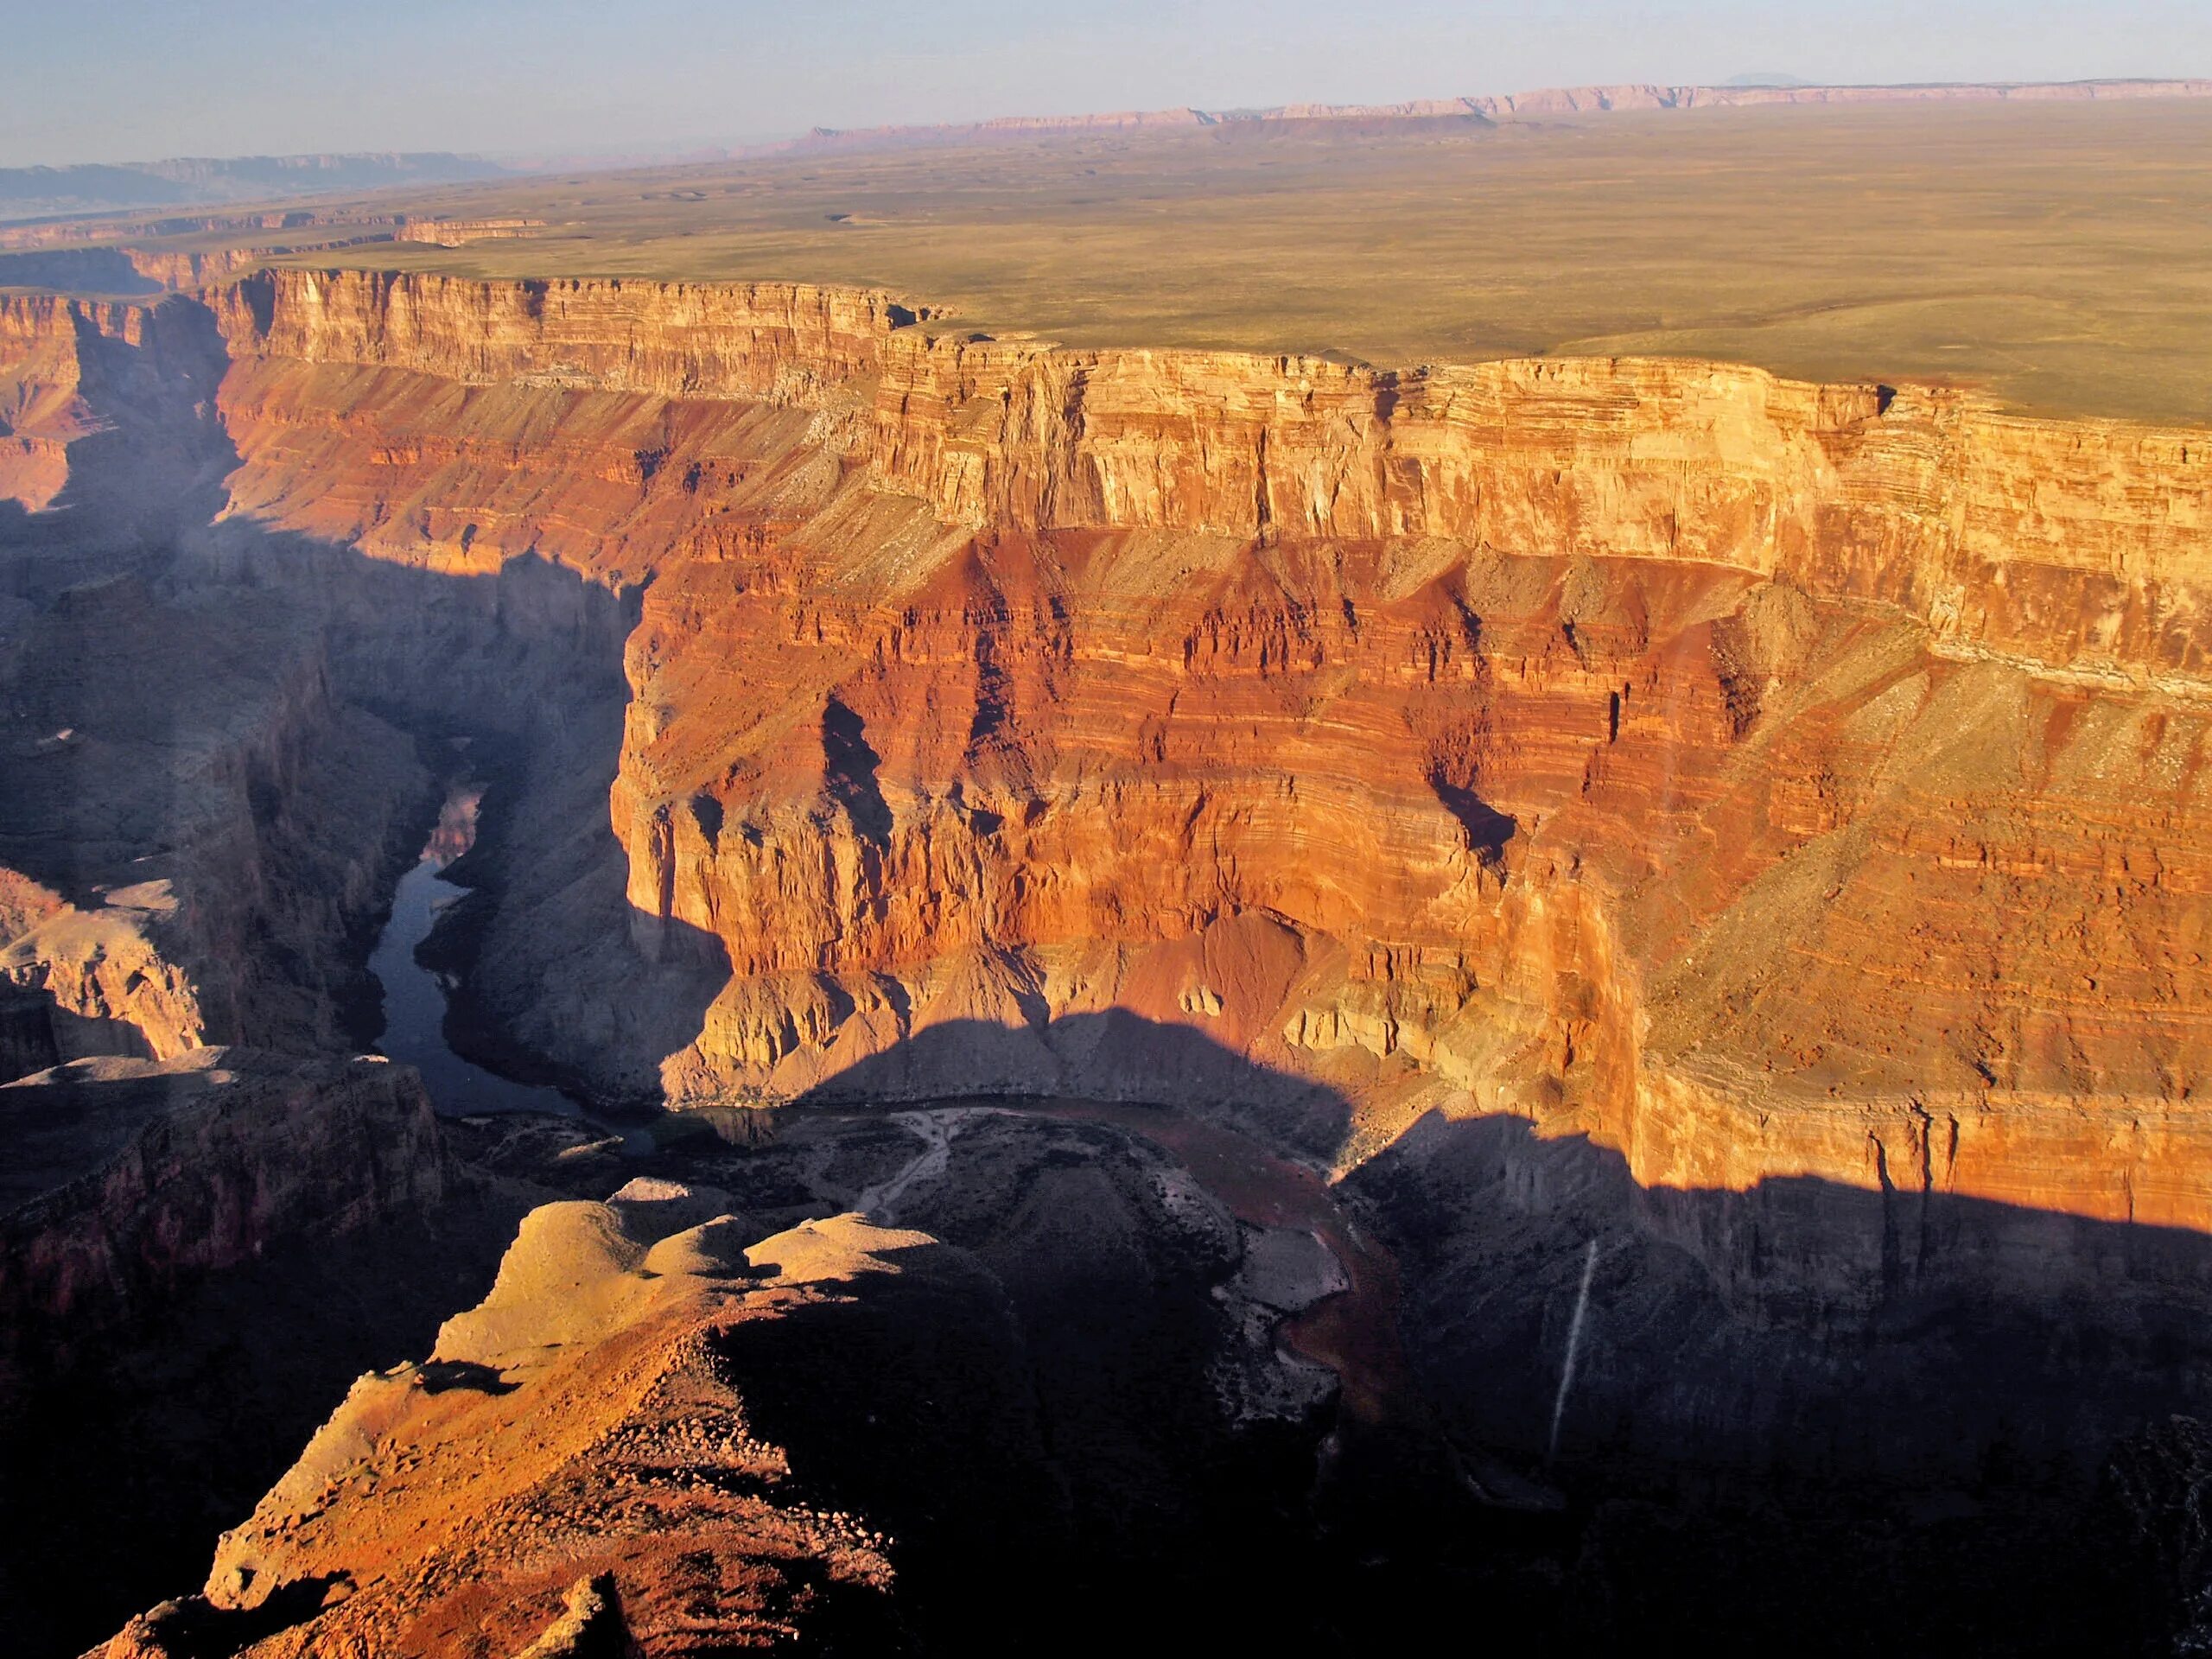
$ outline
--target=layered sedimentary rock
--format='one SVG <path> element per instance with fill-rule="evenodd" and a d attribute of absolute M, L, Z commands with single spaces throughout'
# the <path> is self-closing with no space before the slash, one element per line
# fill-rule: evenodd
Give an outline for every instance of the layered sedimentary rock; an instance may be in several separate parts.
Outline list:
<path fill-rule="evenodd" d="M 897 315 L 911 321 L 914 315 L 880 292 L 785 284 L 726 285 L 594 279 L 489 283 L 431 274 L 288 270 L 272 271 L 211 296 L 233 346 L 274 359 L 412 370 L 472 385 L 508 383 L 598 391 L 791 402 L 853 377 L 872 365 L 877 344 Z"/>
<path fill-rule="evenodd" d="M 232 515 L 459 575 L 534 551 L 612 585 L 653 581 L 628 662 L 634 695 L 613 804 L 639 950 L 727 973 L 686 1052 L 597 1060 L 611 1074 L 657 1059 L 680 1096 L 801 1092 L 931 1024 L 965 1019 L 1036 1036 L 1007 1079 L 1107 1086 L 1111 1064 L 1054 1052 L 1053 1021 L 1116 1006 L 1206 1032 L 1230 1050 L 1348 1090 L 1382 1133 L 1440 1085 L 1604 1136 L 1650 1181 L 1741 1184 L 1773 1173 L 1929 1184 L 2106 1215 L 2202 1220 L 2186 1102 L 2203 1054 L 2200 588 L 2212 474 L 2199 435 L 2011 416 L 1952 391 L 1808 387 L 1717 365 L 1612 361 L 1504 364 L 1393 374 L 1300 359 L 1094 352 L 932 336 L 882 295 L 610 283 L 484 285 L 431 277 L 282 271 L 213 296 L 231 363 L 219 389 Z"/>
<path fill-rule="evenodd" d="M 1008 1033 L 964 1080 L 1112 1091 L 1122 1058 L 1067 1050 L 1065 1017 L 1118 1007 L 1202 1032 L 1228 1051 L 1346 1090 L 1372 1135 L 1452 1098 L 1599 1134 L 1651 1182 L 1735 1185 L 1793 1173 L 2199 1224 L 2209 1217 L 2188 1101 L 2204 1058 L 2203 563 L 2212 525 L 2212 445 L 2195 433 L 2014 416 L 1950 391 L 1801 385 L 1714 364 L 1601 360 L 1497 364 L 1395 374 L 1295 359 L 1058 349 L 932 334 L 880 295 L 280 272 L 216 298 L 234 364 L 222 386 L 234 513 L 441 569 L 487 570 L 528 550 L 613 584 L 653 579 L 627 661 L 634 696 L 613 801 L 638 949 L 719 983 L 696 1043 L 669 1056 L 569 1055 L 613 1078 L 656 1059 L 679 1098 L 795 1095 L 931 1026 L 958 1020 Z M 533 1038 L 556 1050 L 567 1012 L 531 1015 Z M 567 994 L 585 1007 L 598 969 L 572 962 Z"/>
<path fill-rule="evenodd" d="M 226 356 L 207 308 L 187 302 L 158 306 L 42 296 L 0 296 L 0 500 L 32 511 L 64 508 L 73 542 L 143 542 L 220 505 L 213 487 L 229 460 L 212 406 Z"/>
<path fill-rule="evenodd" d="M 1063 349 L 944 334 L 891 296 L 815 289 L 278 272 L 146 308 L 23 311 L 22 384 L 60 446 L 0 530 L 30 629 L 6 636 L 13 768 L 92 814 L 69 833 L 104 858 L 66 871 L 22 855 L 0 899 L 21 1004 L 0 1008 L 0 1044 L 207 1041 L 230 963 L 284 963 L 223 1006 L 285 1012 L 286 1041 L 330 1046 L 343 979 L 298 970 L 353 935 L 416 768 L 396 728 L 496 733 L 523 757 L 487 800 L 482 923 L 458 969 L 478 1031 L 600 1095 L 765 1109 L 721 1127 L 765 1135 L 779 1106 L 1054 1094 L 1230 1110 L 1330 1165 L 1402 1271 L 1360 1287 L 1398 1399 L 1417 1394 L 1467 1443 L 1541 1450 L 1557 1411 L 1569 1445 L 1761 1466 L 1961 1468 L 1997 1440 L 2042 1456 L 2201 1398 L 2199 1235 L 2212 1225 L 2212 1164 L 2196 1109 L 2210 1005 L 2205 630 L 2212 448 L 2203 434 L 2024 418 L 1943 389 L 1806 386 L 1714 364 L 1592 359 L 1382 372 L 1300 359 Z M 208 1597 L 132 1631 L 143 1651 L 308 1651 L 327 1633 L 429 1646 L 486 1617 L 517 1651 L 636 1612 L 624 1564 L 753 1630 L 832 1581 L 879 1608 L 872 1543 L 821 1569 L 809 1518 L 631 1386 L 666 1380 L 720 1424 L 747 1406 L 715 1344 L 752 1329 L 768 1377 L 799 1376 L 816 1291 L 747 1281 L 728 1251 L 664 1273 L 626 1224 L 569 1289 L 620 1313 L 561 1349 L 458 1334 L 433 1366 L 369 1383 L 225 1560 Z M 842 1142 L 747 1160 L 777 1206 L 855 1185 L 986 1260 L 1020 1309 L 1161 1306 L 1143 1217 L 1176 1192 L 1096 1179 L 1094 1147 L 938 1114 Z M 208 694 L 152 652 L 167 729 L 135 728 L 68 666 L 168 639 L 226 658 Z M 205 924 L 143 958 L 101 938 L 63 1008 L 61 951 L 17 946 L 159 899 Z M 1598 1311 L 1573 1400 L 1554 1392 L 1586 1262 Z M 1250 1347 L 1273 1340 L 1251 1241 L 1214 1314 L 1249 1303 Z M 172 458 L 167 495 L 133 483 L 132 446 Z M 92 589 L 73 581 L 84 545 L 124 568 Z M 1075 1237 L 1117 1262 L 1101 1295 Z M 1058 1361 L 1082 1383 L 1110 1341 Z M 609 1462 L 634 1429 L 658 1463 Z M 166 522 L 169 561 L 130 561 Z M 484 1484 L 487 1444 L 521 1484 Z M 1459 1484 L 1509 1491 L 1476 1456 Z"/>
<path fill-rule="evenodd" d="M 68 479 L 68 443 L 87 432 L 91 424 L 75 395 L 83 375 L 77 351 L 76 318 L 88 308 L 64 298 L 12 298 L 0 303 L 0 374 L 4 374 L 4 410 L 0 410 L 0 485 L 9 498 L 34 511 L 49 505 Z M 120 306 L 105 315 L 136 315 Z"/>

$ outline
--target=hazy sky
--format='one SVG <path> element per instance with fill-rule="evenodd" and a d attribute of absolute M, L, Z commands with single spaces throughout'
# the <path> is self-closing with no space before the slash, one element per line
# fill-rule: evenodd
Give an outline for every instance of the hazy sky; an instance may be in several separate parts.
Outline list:
<path fill-rule="evenodd" d="M 857 0 L 12 0 L 0 62 L 0 165 L 332 149 L 571 151 L 742 140 L 827 126 L 1191 105 L 1231 108 L 1296 100 L 1378 101 L 1613 80 L 1709 81 L 1758 71 L 1837 81 L 2212 74 L 2212 0 L 928 0 L 924 3 Z"/>

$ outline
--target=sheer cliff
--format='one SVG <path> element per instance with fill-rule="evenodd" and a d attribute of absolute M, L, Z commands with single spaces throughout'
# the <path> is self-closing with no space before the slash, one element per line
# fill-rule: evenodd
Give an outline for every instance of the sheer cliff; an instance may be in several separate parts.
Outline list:
<path fill-rule="evenodd" d="M 626 869 L 630 937 L 559 944 L 556 974 L 511 945 L 560 918 L 515 912 L 490 942 L 486 997 L 579 1071 L 691 1099 L 791 1096 L 933 1023 L 980 1017 L 1008 1033 L 976 1075 L 1014 1085 L 1156 1093 L 1114 1057 L 1055 1051 L 1054 1017 L 1116 1006 L 1185 1026 L 1362 1102 L 1351 1156 L 1425 1108 L 1470 1099 L 1615 1145 L 1648 1183 L 1733 1185 L 1799 1173 L 1873 1187 L 1907 1178 L 1978 1195 L 2200 1225 L 2208 1202 L 2189 1102 L 2205 1055 L 2203 728 L 2212 442 L 2190 432 L 2028 419 L 1937 388 L 1815 387 L 1714 364 L 1599 359 L 1382 372 L 1299 359 L 1058 348 L 959 337 L 880 293 L 600 281 L 487 284 L 438 277 L 282 270 L 173 306 L 208 306 L 230 357 L 214 401 L 231 445 L 227 524 L 339 541 L 378 560 L 474 580 L 531 555 L 644 598 L 611 819 Z M 714 982 L 696 1039 L 664 1052 L 562 1050 L 578 1013 L 643 959 Z M 499 963 L 530 989 L 501 1001 Z"/>

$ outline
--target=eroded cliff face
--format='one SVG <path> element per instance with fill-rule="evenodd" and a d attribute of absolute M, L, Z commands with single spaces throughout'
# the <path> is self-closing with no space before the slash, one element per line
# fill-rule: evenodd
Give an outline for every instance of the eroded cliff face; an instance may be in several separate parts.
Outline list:
<path fill-rule="evenodd" d="M 938 336 L 887 296 L 770 285 L 523 284 L 287 270 L 154 309 L 223 345 L 212 416 L 235 459 L 209 558 L 302 592 L 294 549 L 338 544 L 365 572 L 321 589 L 352 690 L 431 700 L 462 660 L 470 698 L 497 694 L 498 651 L 418 648 L 376 616 L 483 614 L 493 638 L 588 654 L 612 637 L 529 571 L 563 565 L 626 619 L 629 705 L 602 821 L 583 715 L 534 790 L 472 989 L 522 1043 L 598 1087 L 692 1103 L 1013 1090 L 1246 1105 L 1350 1167 L 1424 1114 L 1507 1114 L 1615 1149 L 1644 1186 L 1741 1190 L 1786 1176 L 2202 1229 L 2212 1199 L 2192 1099 L 2207 1054 L 2204 563 L 2212 528 L 2212 447 L 2200 435 L 2009 416 L 1953 391 L 1804 386 L 1708 363 L 1560 360 L 1389 373 L 1302 359 L 1056 348 Z M 1118 1013 L 1192 1035 L 1174 1053 L 1101 1035 Z M 1721 1270 L 1736 1246 L 1656 1212 Z"/>
<path fill-rule="evenodd" d="M 203 518 L 220 504 L 219 481 L 230 460 L 212 404 L 226 356 L 207 308 L 188 300 L 157 305 L 22 295 L 0 297 L 0 499 L 34 512 L 56 507 L 67 509 L 69 542 L 75 546 L 136 545 L 172 532 L 181 518 Z"/>
<path fill-rule="evenodd" d="M 1794 584 L 1819 598 L 1893 604 L 1956 646 L 2031 654 L 2042 664 L 2187 673 L 2202 670 L 2205 645 L 2190 587 L 2212 520 L 2212 473 L 2200 434 L 2007 416 L 1964 394 L 1927 388 L 1821 387 L 1717 364 L 1629 359 L 1533 360 L 1387 373 L 1312 359 L 1182 353 L 1074 353 L 908 335 L 886 351 L 874 450 L 882 478 L 924 496 L 944 520 L 982 528 L 1192 530 L 1293 543 L 1444 538 L 1474 551 L 1714 563 Z"/>
<path fill-rule="evenodd" d="M 603 1098 L 773 1107 L 1011 1095 L 1142 1101 L 1233 1115 L 1328 1166 L 1403 1270 L 1374 1321 L 1404 1336 L 1404 1386 L 1469 1444 L 1542 1449 L 1578 1273 L 1592 1259 L 1604 1335 L 1565 1419 L 1572 1442 L 1699 1466 L 1953 1470 L 1998 1440 L 2056 1456 L 2200 1399 L 2201 1235 L 2212 1228 L 2212 1166 L 2195 1100 L 2208 1056 L 2207 624 L 2212 480 L 2204 435 L 2021 418 L 1950 390 L 1803 386 L 1714 364 L 1592 360 L 1379 372 L 1298 359 L 1060 349 L 937 334 L 887 296 L 769 285 L 518 284 L 283 270 L 127 314 L 51 313 L 24 402 L 86 423 L 1 527 L 20 593 L 1 660 L 24 775 L 130 816 L 69 830 L 109 861 L 0 885 L 16 985 L 60 1010 L 64 951 L 20 946 L 159 896 L 149 958 L 97 940 L 49 1042 L 207 1041 L 223 1007 L 327 1047 L 343 986 L 309 971 L 357 922 L 418 768 L 400 731 L 495 734 L 519 758 L 486 801 L 481 925 L 459 970 L 480 1033 Z M 346 1551 L 374 1536 L 392 1565 L 474 1571 L 537 1498 L 516 1484 L 437 1538 L 346 1496 Z M 102 658 L 103 618 L 121 639 L 176 632 L 151 673 L 188 766 L 137 765 L 165 730 L 136 728 L 67 665 Z M 533 1630 L 632 1538 L 596 1510 L 516 1591 Z M 331 1568 L 311 1515 L 284 1509 L 226 1557 L 303 1585 Z M 363 1396 L 433 1438 L 474 1414 L 499 1444 L 508 1408 L 400 1380 Z M 477 1603 L 377 1592 L 330 1625 L 475 1617 Z M 593 1433 L 645 1421 L 592 1413 L 621 1330 L 568 1357 Z M 1022 1175 L 944 1186 L 948 1217 L 984 1191 L 1080 1231 Z M 176 462 L 119 518 L 99 517 L 135 444 Z M 216 613 L 227 669 L 198 705 L 181 664 Z M 244 1581 L 214 1593 L 232 1648 L 260 1637 Z M 168 388 L 138 405 L 86 366 L 113 359 Z M 393 1453 L 394 1516 L 426 1491 Z M 193 342 L 173 384 L 151 340 Z M 93 545 L 113 592 L 73 580 Z M 166 524 L 166 563 L 131 562 Z"/>
<path fill-rule="evenodd" d="M 932 335 L 887 296 L 799 288 L 550 283 L 279 271 L 213 297 L 232 360 L 219 400 L 238 455 L 230 512 L 442 570 L 489 573 L 527 550 L 612 585 L 652 581 L 626 659 L 632 695 L 611 817 L 626 859 L 631 949 L 721 986 L 681 1052 L 563 1056 L 611 1079 L 658 1070 L 677 1101 L 799 1095 L 938 1024 L 1001 1031 L 915 1093 L 981 1085 L 1141 1094 L 1175 1083 L 1054 1034 L 1070 1016 L 1117 1007 L 1191 1027 L 1239 1055 L 1341 1089 L 1358 1104 L 1351 1158 L 1427 1108 L 1514 1111 L 1617 1147 L 1648 1183 L 1735 1185 L 1796 1173 L 2202 1225 L 2212 1213 L 2188 1103 L 2206 1053 L 2202 731 L 2212 447 L 2201 435 L 2008 416 L 1955 391 L 1807 386 L 1714 364 L 1570 359 L 1387 373 L 1306 359 L 1056 348 Z M 535 989 L 581 1007 L 623 973 L 608 943 Z M 532 1034 L 558 1047 L 559 1007 Z"/>

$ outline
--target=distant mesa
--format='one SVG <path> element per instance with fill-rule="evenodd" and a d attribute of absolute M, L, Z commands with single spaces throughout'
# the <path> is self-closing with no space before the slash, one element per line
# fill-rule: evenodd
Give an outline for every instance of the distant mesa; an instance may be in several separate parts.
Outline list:
<path fill-rule="evenodd" d="M 2212 79 L 2087 80 L 2060 83 L 1938 83 L 1904 85 L 1824 85 L 1773 72 L 1744 73 L 1716 85 L 1617 84 L 1545 89 L 1521 93 L 1427 99 L 1380 105 L 1300 103 L 1268 107 L 1211 111 L 1192 108 L 1058 117 L 1019 117 L 964 124 L 842 130 L 817 127 L 797 140 L 728 153 L 730 157 L 969 144 L 1055 136 L 1212 129 L 1273 124 L 1329 122 L 1356 124 L 1384 121 L 1455 121 L 1478 125 L 1619 111 L 1681 110 L 1772 105 L 2102 100 L 2212 96 Z"/>
<path fill-rule="evenodd" d="M 474 182 L 503 177 L 718 164 L 781 156 L 1030 142 L 1064 137 L 1109 137 L 1330 122 L 1347 128 L 1381 122 L 1457 123 L 1469 127 L 1603 112 L 1809 104 L 2126 100 L 2212 96 L 2212 79 L 2186 79 L 1838 86 L 1812 82 L 1777 72 L 1751 72 L 1711 85 L 1618 84 L 1543 89 L 1519 93 L 1424 99 L 1380 105 L 1300 103 L 1261 108 L 1207 110 L 1192 107 L 1078 114 L 1009 116 L 969 123 L 840 129 L 819 126 L 791 139 L 730 147 L 592 156 L 540 156 L 504 162 L 441 152 L 172 159 L 149 162 L 0 168 L 0 224 L 147 210 L 256 202 L 406 186 Z"/>
<path fill-rule="evenodd" d="M 448 248 L 475 241 L 523 238 L 544 227 L 546 221 L 537 218 L 507 217 L 462 219 L 410 217 L 403 218 L 394 233 L 394 239 L 404 242 L 419 242 Z"/>

